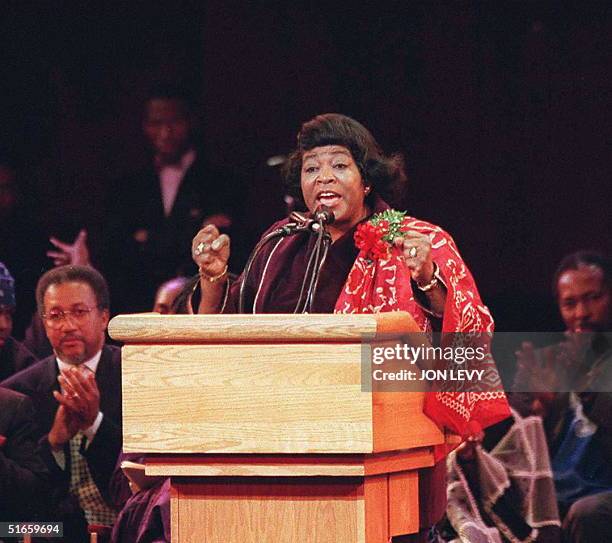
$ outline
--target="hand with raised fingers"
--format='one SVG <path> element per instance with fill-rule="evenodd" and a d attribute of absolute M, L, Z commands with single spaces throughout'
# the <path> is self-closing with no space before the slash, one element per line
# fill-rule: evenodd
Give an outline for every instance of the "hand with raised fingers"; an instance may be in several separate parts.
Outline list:
<path fill-rule="evenodd" d="M 46 253 L 49 258 L 52 258 L 55 266 L 68 265 L 77 265 L 90 266 L 90 257 L 87 242 L 87 233 L 83 228 L 72 243 L 63 242 L 54 237 L 49 238 L 50 243 L 55 246 L 56 250 L 51 250 Z"/>

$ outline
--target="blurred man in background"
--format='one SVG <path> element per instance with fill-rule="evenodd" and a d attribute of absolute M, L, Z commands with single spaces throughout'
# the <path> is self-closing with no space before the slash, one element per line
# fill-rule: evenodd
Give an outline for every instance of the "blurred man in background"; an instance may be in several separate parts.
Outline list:
<path fill-rule="evenodd" d="M 202 148 L 198 147 L 194 134 L 197 124 L 192 101 L 184 90 L 174 85 L 160 84 L 152 88 L 145 105 L 143 131 L 153 153 L 151 165 L 120 180 L 111 193 L 109 234 L 103 266 L 112 288 L 116 312 L 148 311 L 157 287 L 163 282 L 178 275 L 192 275 L 196 271 L 190 258 L 190 245 L 193 235 L 205 224 L 211 223 L 226 232 L 236 227 L 240 200 L 236 196 L 235 180 L 225 169 L 223 173 L 215 172 L 204 159 Z"/>
<path fill-rule="evenodd" d="M 511 404 L 524 415 L 534 414 L 542 417 L 549 449 L 560 512 L 564 517 L 564 530 L 567 541 L 577 542 L 608 541 L 607 531 L 612 518 L 612 263 L 608 257 L 594 252 L 581 251 L 566 256 L 559 265 L 554 277 L 553 286 L 561 316 L 566 328 L 565 341 L 540 349 L 534 349 L 531 344 L 524 344 L 522 351 L 518 353 L 518 369 L 513 388 L 518 392 L 511 394 Z"/>

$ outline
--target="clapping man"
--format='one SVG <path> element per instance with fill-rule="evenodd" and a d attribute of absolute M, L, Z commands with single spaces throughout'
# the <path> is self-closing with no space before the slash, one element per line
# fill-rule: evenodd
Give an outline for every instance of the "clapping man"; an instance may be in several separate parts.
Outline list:
<path fill-rule="evenodd" d="M 48 501 L 49 519 L 63 521 L 65 538 L 72 543 L 88 541 L 87 525 L 112 525 L 116 516 L 115 502 L 108 491 L 122 442 L 121 423 L 120 350 L 105 344 L 105 333 L 109 318 L 109 297 L 106 282 L 99 272 L 88 266 L 62 266 L 46 272 L 39 280 L 36 291 L 38 310 L 55 354 L 6 380 L 2 385 L 28 395 L 33 401 L 37 418 L 43 433 L 39 443 L 39 453 L 51 472 L 53 489 Z"/>

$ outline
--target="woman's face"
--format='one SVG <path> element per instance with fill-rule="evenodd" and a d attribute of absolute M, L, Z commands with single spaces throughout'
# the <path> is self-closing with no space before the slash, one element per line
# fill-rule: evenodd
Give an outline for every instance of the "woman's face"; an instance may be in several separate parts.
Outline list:
<path fill-rule="evenodd" d="M 301 180 L 301 186 L 305 203 L 310 211 L 314 212 L 318 206 L 325 205 L 333 211 L 335 218 L 334 223 L 328 228 L 334 240 L 352 227 L 368 215 L 368 211 L 364 199 L 370 188 L 365 187 L 360 173 L 351 153 L 346 147 L 338 145 L 326 145 L 304 152 L 302 159 Z"/>

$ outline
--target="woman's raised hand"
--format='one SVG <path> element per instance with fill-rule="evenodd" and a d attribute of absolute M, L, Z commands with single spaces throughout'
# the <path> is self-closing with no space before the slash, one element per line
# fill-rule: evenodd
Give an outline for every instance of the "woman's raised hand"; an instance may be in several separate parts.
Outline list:
<path fill-rule="evenodd" d="M 410 270 L 412 279 L 419 285 L 427 284 L 431 281 L 435 270 L 431 254 L 431 240 L 429 236 L 416 231 L 410 231 L 405 233 L 403 237 L 397 237 L 394 241 L 395 246 L 402 250 L 402 254 L 407 266 Z"/>
<path fill-rule="evenodd" d="M 226 271 L 230 254 L 230 238 L 225 234 L 220 234 L 216 226 L 208 224 L 197 233 L 192 242 L 192 257 L 200 271 L 200 275 L 210 280 L 224 275 Z"/>
<path fill-rule="evenodd" d="M 426 297 L 431 311 L 439 318 L 443 316 L 446 300 L 446 287 L 435 276 L 436 268 L 432 256 L 432 240 L 430 236 L 416 231 L 409 231 L 394 240 L 394 245 L 401 250 L 404 261 L 410 272 L 413 281 Z"/>

